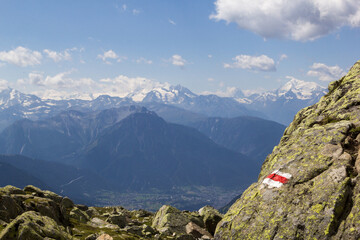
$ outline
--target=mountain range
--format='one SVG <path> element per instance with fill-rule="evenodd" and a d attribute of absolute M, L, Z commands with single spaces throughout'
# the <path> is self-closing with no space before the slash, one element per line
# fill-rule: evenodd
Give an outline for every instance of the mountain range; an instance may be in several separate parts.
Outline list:
<path fill-rule="evenodd" d="M 286 125 L 290 123 L 296 112 L 302 108 L 310 105 L 317 101 L 326 93 L 326 89 L 315 83 L 302 81 L 293 79 L 277 90 L 260 93 L 248 94 L 244 94 L 239 88 L 232 97 L 220 97 L 214 94 L 206 95 L 197 95 L 186 88 L 181 86 L 170 86 L 158 87 L 144 92 L 143 89 L 130 93 L 124 98 L 102 95 L 92 100 L 71 99 L 65 100 L 41 99 L 34 95 L 22 93 L 14 89 L 9 88 L 0 92 L 0 130 L 5 128 L 15 121 L 24 118 L 35 120 L 51 117 L 65 110 L 92 111 L 101 110 L 123 106 L 135 105 L 144 106 L 151 110 L 157 112 L 159 116 L 170 122 L 181 123 L 190 123 L 200 118 L 213 117 L 220 117 L 231 118 L 241 116 L 253 116 L 276 121 L 282 124 Z"/>
<path fill-rule="evenodd" d="M 207 127 L 199 127 L 204 133 L 195 128 L 167 122 L 154 112 L 139 106 L 125 106 L 100 111 L 82 112 L 73 110 L 65 111 L 51 118 L 34 121 L 27 119 L 18 120 L 0 133 L 0 155 L 0 165 L 0 170 L 3 174 L 2 185 L 11 184 L 21 187 L 27 182 L 35 184 L 72 197 L 79 202 L 98 204 L 119 204 L 120 198 L 123 205 L 130 198 L 125 194 L 155 194 L 154 204 L 159 204 L 159 199 L 170 194 L 165 203 L 170 201 L 180 207 L 193 208 L 206 204 L 205 199 L 211 199 L 209 203 L 223 205 L 235 194 L 242 191 L 250 182 L 255 180 L 263 159 L 250 157 L 230 149 L 224 136 L 214 134 L 210 137 L 205 134 Z M 242 124 L 253 120 L 264 132 L 265 140 L 279 135 L 283 132 L 284 126 L 267 120 L 243 117 L 232 120 L 224 119 L 217 119 L 225 123 L 230 122 Z M 248 131 L 249 135 L 241 134 L 246 126 L 233 129 L 233 134 L 226 134 L 229 138 L 239 142 L 244 142 L 244 138 L 255 138 L 258 131 Z M 249 141 L 247 146 L 260 152 L 264 150 L 264 144 Z M 268 150 L 280 140 L 275 138 L 274 142 L 264 142 Z M 17 181 L 8 181 L 13 175 L 20 176 Z M 143 202 L 129 206 L 139 207 Z M 117 199 L 110 203 L 112 196 Z M 266 131 L 267 127 L 273 130 Z"/>
<path fill-rule="evenodd" d="M 321 95 L 318 88 L 295 81 L 276 92 L 266 95 L 246 95 L 239 90 L 235 97 L 221 97 L 214 95 L 198 95 L 181 86 L 154 89 L 138 96 L 135 92 L 123 98 L 103 95 L 93 100 L 72 99 L 66 100 L 41 99 L 36 96 L 22 93 L 13 89 L 6 89 L 0 92 L 0 140 L 0 154 L 6 154 L 0 161 L 0 169 L 4 174 L 8 172 L 15 176 L 24 176 L 24 180 L 8 182 L 22 188 L 26 180 L 50 188 L 57 192 L 66 192 L 70 196 L 83 202 L 89 202 L 88 194 L 98 199 L 119 199 L 129 193 L 155 194 L 154 204 L 159 202 L 158 196 L 171 193 L 170 198 L 176 194 L 182 199 L 178 207 L 205 204 L 204 199 L 210 199 L 211 203 L 223 199 L 217 205 L 222 205 L 238 194 L 257 177 L 256 173 L 267 155 L 279 141 L 285 126 L 276 122 L 264 119 L 270 114 L 264 114 L 265 110 L 255 106 L 268 106 L 264 102 L 269 101 L 280 108 L 301 104 Z M 55 174 L 56 169 L 62 169 L 65 178 Z M 59 181 L 51 182 L 50 176 L 58 176 Z M 41 172 L 46 172 L 49 178 L 41 176 Z M 92 184 L 91 178 L 95 180 L 101 185 Z M 224 199 L 221 194 L 227 195 Z"/>

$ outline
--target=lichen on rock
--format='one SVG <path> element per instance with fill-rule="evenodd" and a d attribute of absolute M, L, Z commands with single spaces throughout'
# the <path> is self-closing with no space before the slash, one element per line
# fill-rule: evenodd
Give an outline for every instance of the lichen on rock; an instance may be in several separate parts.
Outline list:
<path fill-rule="evenodd" d="M 329 93 L 321 98 L 319 102 L 298 112 L 293 121 L 286 130 L 279 144 L 267 158 L 262 167 L 257 183 L 252 184 L 231 207 L 217 227 L 214 239 L 356 239 L 360 238 L 360 191 L 358 173 L 355 163 L 360 146 L 358 135 L 360 131 L 360 60 L 351 69 L 347 75 L 338 81 L 330 84 Z M 265 177 L 276 170 L 291 174 L 292 178 L 280 188 L 269 188 L 262 183 Z"/>

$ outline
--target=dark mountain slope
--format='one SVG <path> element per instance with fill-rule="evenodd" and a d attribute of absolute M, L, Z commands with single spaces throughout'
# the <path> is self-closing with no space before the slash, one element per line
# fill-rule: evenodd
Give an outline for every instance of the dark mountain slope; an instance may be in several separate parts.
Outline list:
<path fill-rule="evenodd" d="M 0 165 L 2 164 L 6 168 L 0 167 L 1 174 L 0 181 L 1 185 L 7 185 L 12 184 L 19 187 L 23 185 L 35 184 L 37 186 L 44 186 L 44 188 L 49 189 L 60 194 L 72 197 L 78 202 L 96 204 L 95 199 L 92 198 L 92 195 L 103 190 L 111 190 L 107 182 L 97 175 L 87 170 L 83 170 L 57 163 L 39 160 L 16 155 L 10 156 L 0 155 Z"/>
<path fill-rule="evenodd" d="M 28 185 L 33 185 L 38 186 L 45 189 L 50 189 L 50 187 L 42 181 L 26 172 L 15 167 L 10 164 L 3 162 L 0 159 L 0 187 L 6 186 L 7 185 L 11 185 L 19 187 L 24 187 Z"/>
<path fill-rule="evenodd" d="M 229 119 L 223 118 L 211 118 L 191 124 L 194 127 L 206 135 L 216 143 L 234 151 L 240 152 L 245 155 L 250 156 L 261 164 L 265 159 L 268 154 L 270 154 L 273 148 L 279 141 L 285 129 L 285 126 L 275 122 L 254 117 L 238 117 Z"/>
<path fill-rule="evenodd" d="M 0 153 L 5 154 L 19 154 L 38 159 L 45 159 L 48 161 L 62 161 L 66 157 L 72 156 L 79 150 L 86 146 L 97 138 L 99 134 L 106 128 L 121 120 L 133 112 L 144 111 L 143 107 L 127 106 L 114 109 L 109 109 L 98 112 L 92 112 L 84 113 L 76 111 L 71 111 L 63 112 L 49 119 L 38 121 L 33 121 L 25 119 L 16 122 L 4 130 L 0 135 Z"/>
<path fill-rule="evenodd" d="M 242 155 L 219 146 L 202 134 L 192 128 L 167 123 L 152 112 L 134 113 L 105 131 L 98 139 L 85 150 L 80 159 L 79 166 L 89 168 L 106 177 L 116 181 L 121 189 L 130 189 L 143 190 L 153 188 L 169 189 L 174 186 L 202 185 L 207 186 L 211 185 L 232 188 L 247 185 L 250 179 L 257 177 L 254 173 L 258 167 L 254 161 Z"/>

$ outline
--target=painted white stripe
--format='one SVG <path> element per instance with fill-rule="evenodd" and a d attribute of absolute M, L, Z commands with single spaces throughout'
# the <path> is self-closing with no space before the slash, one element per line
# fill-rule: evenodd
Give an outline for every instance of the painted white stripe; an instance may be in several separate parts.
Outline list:
<path fill-rule="evenodd" d="M 265 178 L 263 181 L 263 183 L 269 186 L 269 188 L 276 188 L 274 187 L 278 188 L 284 185 L 283 184 L 283 183 L 276 181 L 273 180 L 268 178 Z"/>
<path fill-rule="evenodd" d="M 277 170 L 273 172 L 273 174 L 277 174 L 278 175 L 286 178 L 289 179 L 293 176 L 292 175 L 288 173 L 284 173 L 278 170 Z"/>

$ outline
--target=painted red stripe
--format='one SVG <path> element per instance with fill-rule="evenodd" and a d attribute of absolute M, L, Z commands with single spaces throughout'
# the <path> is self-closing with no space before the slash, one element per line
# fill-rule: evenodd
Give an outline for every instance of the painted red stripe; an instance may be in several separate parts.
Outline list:
<path fill-rule="evenodd" d="M 271 179 L 272 179 L 272 180 L 280 182 L 284 184 L 288 182 L 288 179 L 287 178 L 273 173 L 274 174 L 270 174 L 270 175 L 266 177 Z"/>

